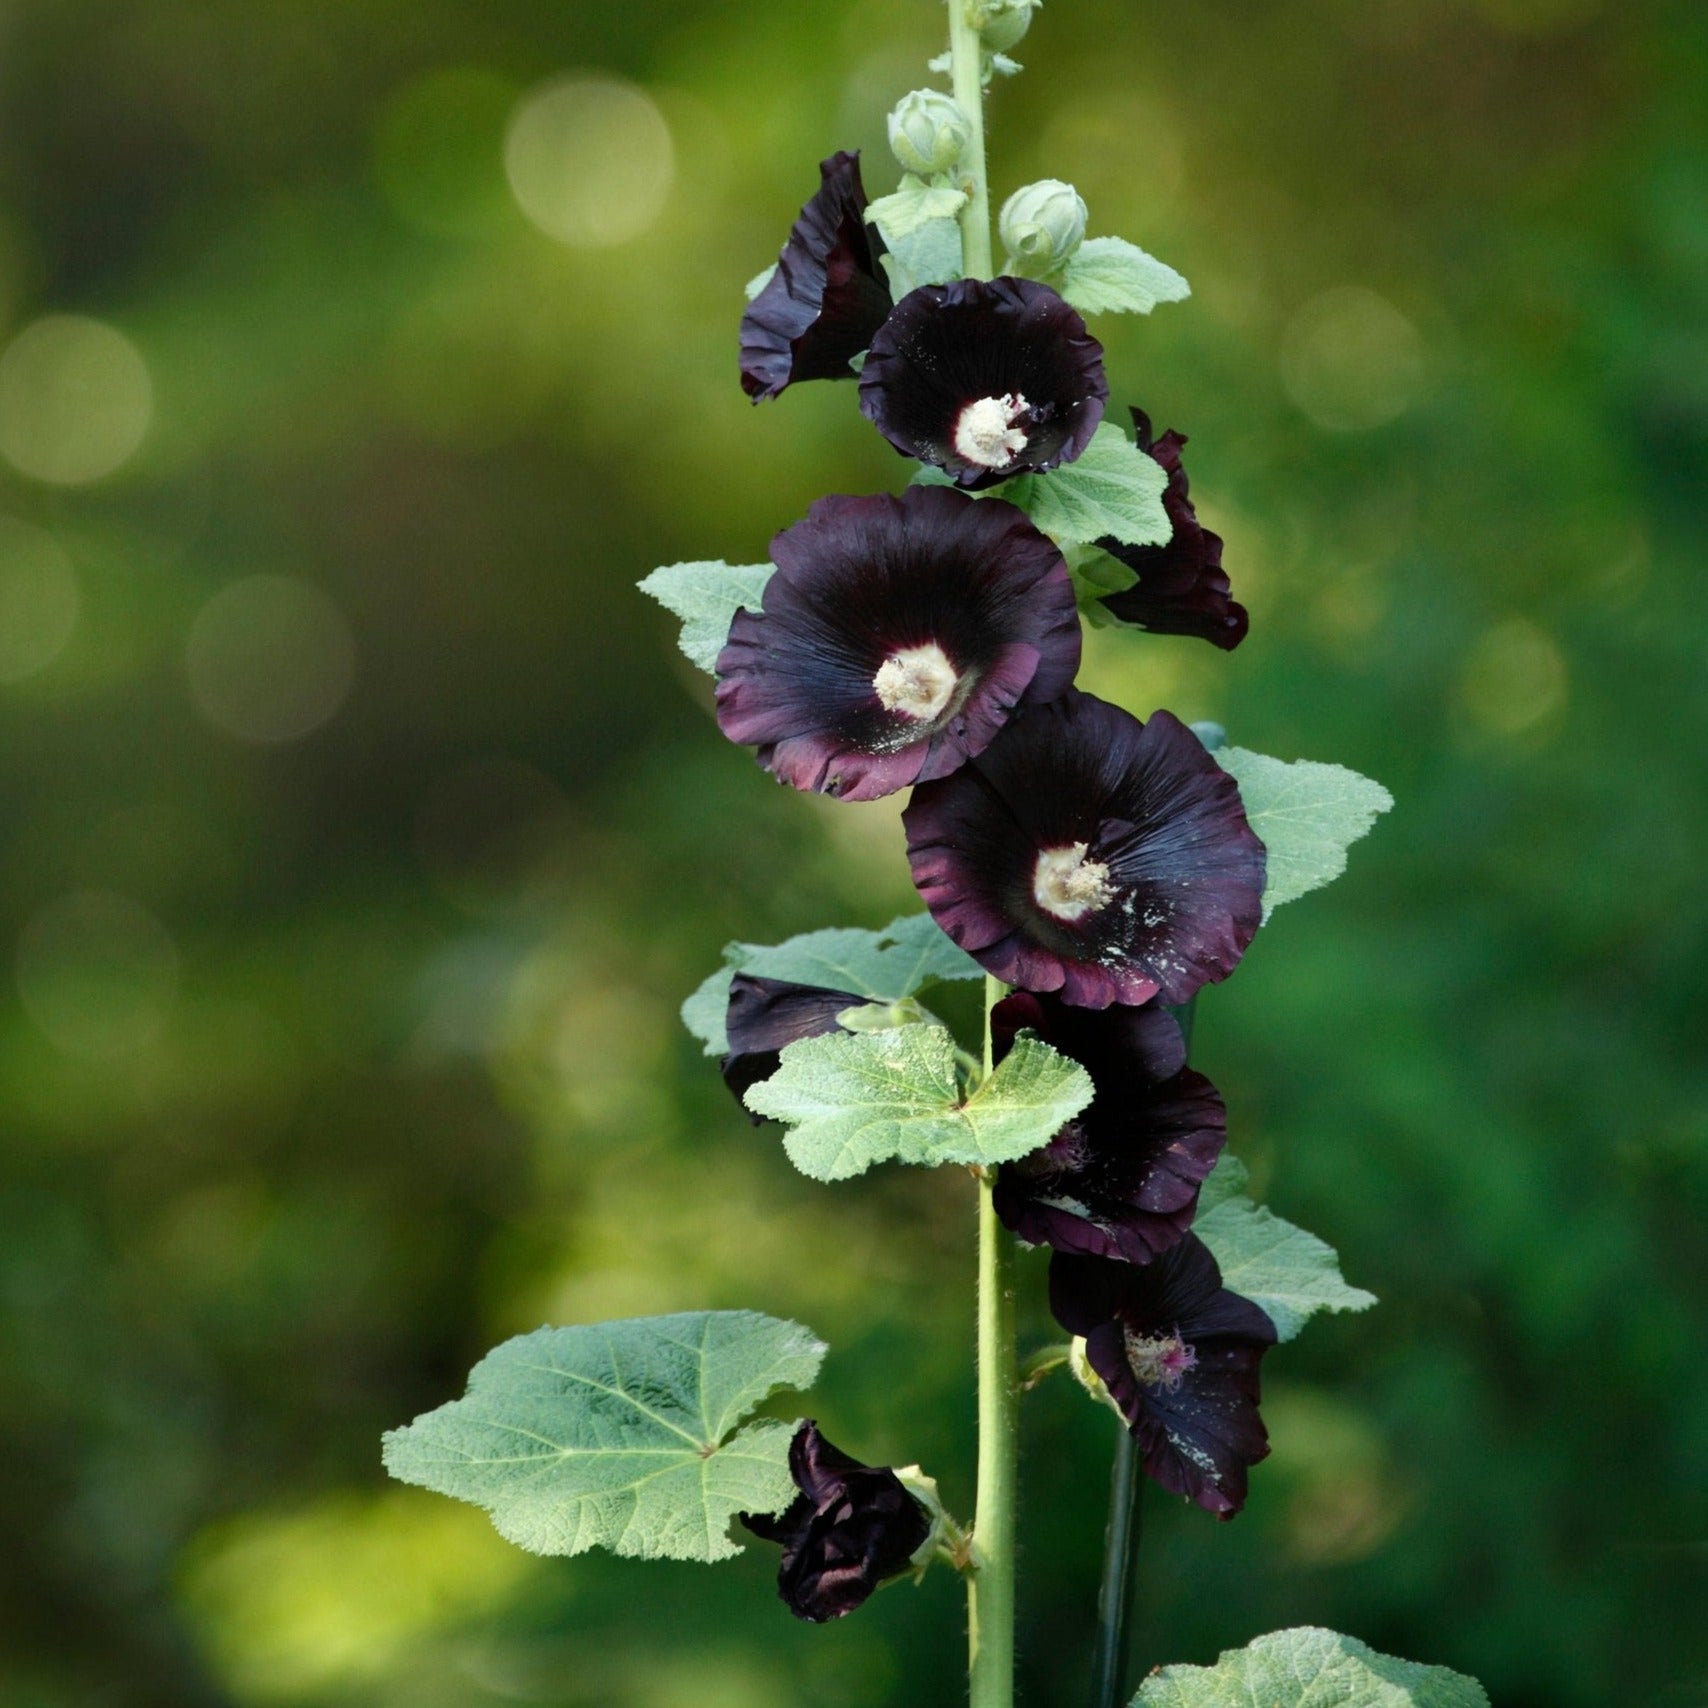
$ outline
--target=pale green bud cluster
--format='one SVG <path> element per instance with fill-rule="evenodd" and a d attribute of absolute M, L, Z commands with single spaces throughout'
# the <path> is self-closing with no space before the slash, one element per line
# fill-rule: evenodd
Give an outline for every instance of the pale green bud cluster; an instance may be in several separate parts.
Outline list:
<path fill-rule="evenodd" d="M 1008 271 L 1018 276 L 1042 277 L 1058 269 L 1076 252 L 1085 236 L 1088 214 L 1087 205 L 1071 185 L 1053 178 L 1026 185 L 1012 194 L 1003 205 L 999 218 L 999 234 L 1008 254 Z"/>
<path fill-rule="evenodd" d="M 984 48 L 994 52 L 1007 52 L 1024 37 L 1042 0 L 971 0 L 974 26 L 980 31 Z"/>
<path fill-rule="evenodd" d="M 966 114 L 952 96 L 937 90 L 919 89 L 905 95 L 888 117 L 888 133 L 891 149 L 904 170 L 926 178 L 955 167 L 971 138 L 971 126 Z"/>

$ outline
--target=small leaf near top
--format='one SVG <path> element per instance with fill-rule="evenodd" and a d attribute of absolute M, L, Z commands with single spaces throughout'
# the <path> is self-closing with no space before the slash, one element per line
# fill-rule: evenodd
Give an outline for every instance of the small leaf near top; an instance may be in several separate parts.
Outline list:
<path fill-rule="evenodd" d="M 1101 237 L 1085 240 L 1066 263 L 1058 283 L 1061 295 L 1083 313 L 1110 312 L 1148 313 L 1160 303 L 1181 301 L 1190 296 L 1190 286 L 1181 274 L 1126 240 L 1116 237 Z"/>
<path fill-rule="evenodd" d="M 1394 798 L 1384 786 L 1337 764 L 1308 761 L 1286 762 L 1236 747 L 1223 747 L 1214 754 L 1218 763 L 1236 779 L 1249 823 L 1267 847 L 1267 873 L 1263 904 L 1265 922 L 1276 907 L 1331 882 L 1346 869 L 1348 846 L 1368 832 L 1378 815 L 1392 808 Z"/>
<path fill-rule="evenodd" d="M 720 560 L 678 563 L 656 569 L 638 584 L 640 589 L 684 621 L 678 643 L 683 652 L 698 668 L 713 674 L 718 656 L 725 644 L 737 609 L 761 610 L 764 589 L 774 571 L 774 565 L 732 566 Z"/>
<path fill-rule="evenodd" d="M 501 1344 L 473 1369 L 466 1395 L 385 1436 L 384 1460 L 393 1477 L 481 1506 L 504 1537 L 533 1553 L 573 1555 L 599 1545 L 630 1557 L 715 1561 L 740 1552 L 727 1533 L 736 1512 L 775 1513 L 795 1495 L 787 1465 L 793 1425 L 767 1420 L 736 1428 L 752 1409 L 777 1389 L 810 1387 L 826 1349 L 807 1329 L 749 1311 L 714 1311 L 537 1331 Z"/>
<path fill-rule="evenodd" d="M 1160 544 L 1168 540 L 1173 527 L 1161 503 L 1168 479 L 1159 464 L 1145 455 L 1114 425 L 1104 421 L 1078 460 L 1045 474 L 1020 476 L 996 489 L 999 495 L 1027 511 L 1035 525 L 1062 546 L 1085 545 L 1107 537 L 1132 545 Z"/>
<path fill-rule="evenodd" d="M 911 235 L 933 220 L 954 219 L 969 200 L 965 192 L 948 185 L 927 183 L 908 173 L 897 192 L 870 202 L 864 215 L 868 222 L 877 224 L 887 245 Z"/>
<path fill-rule="evenodd" d="M 1355 1639 L 1327 1630 L 1307 1627 L 1268 1634 L 1242 1649 L 1223 1652 L 1214 1667 L 1169 1666 L 1151 1675 L 1133 1699 L 1131 1708 L 1341 1708 L 1489 1708 L 1489 1697 L 1477 1681 L 1446 1668 L 1409 1662 L 1382 1655 Z"/>

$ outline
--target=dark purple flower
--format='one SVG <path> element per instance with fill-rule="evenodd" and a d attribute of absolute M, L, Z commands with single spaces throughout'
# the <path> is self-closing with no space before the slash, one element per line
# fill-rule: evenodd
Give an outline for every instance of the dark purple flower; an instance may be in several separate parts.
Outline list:
<path fill-rule="evenodd" d="M 1259 925 L 1266 864 L 1265 847 L 1248 825 L 1236 786 L 1187 728 L 1166 711 L 1146 722 L 1089 695 L 1072 691 L 1053 703 L 1028 709 L 984 753 L 951 776 L 919 787 L 903 815 L 914 882 L 934 917 L 953 940 L 1003 982 L 1034 992 L 1059 991 L 1066 1004 L 1095 1008 L 1161 999 L 1175 1005 L 1233 971 Z"/>
<path fill-rule="evenodd" d="M 1092 1103 L 1040 1150 L 1000 1168 L 993 1197 L 998 1215 L 1021 1239 L 1067 1251 L 1145 1263 L 1178 1242 L 1191 1226 L 1200 1189 L 1226 1143 L 1226 1110 L 1210 1080 L 1184 1067 L 1185 1052 L 1179 1026 L 1159 1004 L 1098 1010 L 1070 1007 L 1056 998 L 1020 993 L 1005 998 L 991 1014 L 999 1055 L 1015 1029 L 1023 1025 L 1087 1069 L 1096 1088 Z"/>
<path fill-rule="evenodd" d="M 843 1617 L 861 1605 L 883 1580 L 905 1571 L 931 1531 L 928 1516 L 889 1468 L 865 1466 L 829 1444 L 810 1419 L 802 1423 L 790 1445 L 790 1472 L 800 1493 L 779 1517 L 741 1514 L 741 1522 L 756 1536 L 783 1544 L 778 1593 L 797 1617 L 815 1623 Z"/>
<path fill-rule="evenodd" d="M 771 1077 L 779 1069 L 781 1049 L 796 1041 L 840 1030 L 837 1015 L 866 1001 L 857 994 L 738 973 L 732 978 L 726 1024 L 728 1051 L 720 1065 L 724 1080 L 740 1103 L 749 1087 Z M 763 1123 L 764 1117 L 748 1112 L 755 1126 Z"/>
<path fill-rule="evenodd" d="M 815 502 L 806 519 L 775 537 L 770 552 L 778 568 L 764 590 L 762 613 L 738 612 L 717 663 L 718 724 L 732 741 L 756 746 L 759 764 L 795 788 L 865 801 L 950 772 L 990 744 L 1017 702 L 1050 699 L 1067 689 L 1079 665 L 1080 630 L 1071 581 L 1057 548 L 1015 507 L 999 500 L 976 501 L 947 488 L 915 487 L 898 496 L 830 497 Z"/>
<path fill-rule="evenodd" d="M 1056 1252 L 1050 1261 L 1050 1309 L 1063 1329 L 1085 1339 L 1087 1361 L 1104 1383 L 1139 1444 L 1146 1473 L 1161 1485 L 1226 1519 L 1242 1509 L 1247 1494 L 1247 1470 L 1270 1451 L 1259 1413 L 1259 1361 L 1278 1336 L 1271 1320 L 1258 1306 L 1223 1287 L 1219 1267 L 1201 1239 L 1191 1235 L 1145 1266 Z"/>
<path fill-rule="evenodd" d="M 1154 439 L 1148 414 L 1136 408 L 1131 410 L 1139 449 L 1152 457 L 1169 476 L 1163 505 L 1174 527 L 1170 539 L 1162 545 L 1130 546 L 1108 537 L 1097 542 L 1100 548 L 1139 574 L 1138 583 L 1101 601 L 1117 618 L 1153 632 L 1197 636 L 1230 651 L 1244 639 L 1250 625 L 1246 607 L 1232 600 L 1229 580 L 1222 568 L 1223 539 L 1201 525 L 1188 495 L 1188 479 L 1179 455 L 1188 438 L 1171 430 Z"/>
<path fill-rule="evenodd" d="M 1048 470 L 1075 459 L 1085 450 L 1102 418 L 1108 394 L 1100 344 L 1090 336 L 1080 315 L 1051 288 L 1031 281 L 1005 277 L 924 286 L 904 297 L 874 336 L 860 379 L 860 407 L 898 451 L 943 468 L 963 488 L 980 489 L 1020 473 Z"/>
<path fill-rule="evenodd" d="M 780 255 L 775 273 L 748 306 L 740 326 L 740 359 L 742 387 L 755 402 L 774 397 L 794 381 L 854 377 L 849 361 L 866 347 L 891 310 L 893 299 L 878 258 L 885 252 L 881 237 L 864 219 L 867 202 L 855 153 L 839 152 L 821 163 L 822 187 L 803 208 Z"/>

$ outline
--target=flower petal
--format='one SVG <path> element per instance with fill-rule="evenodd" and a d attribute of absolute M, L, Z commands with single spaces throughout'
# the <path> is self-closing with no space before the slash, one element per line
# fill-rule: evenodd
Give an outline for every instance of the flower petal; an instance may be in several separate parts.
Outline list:
<path fill-rule="evenodd" d="M 743 1102 L 747 1089 L 778 1072 L 781 1050 L 792 1042 L 841 1029 L 836 1016 L 865 1000 L 856 994 L 738 973 L 731 979 L 726 1027 L 729 1050 L 721 1064 L 723 1078 L 738 1102 Z M 754 1125 L 761 1125 L 765 1118 L 748 1111 Z"/>

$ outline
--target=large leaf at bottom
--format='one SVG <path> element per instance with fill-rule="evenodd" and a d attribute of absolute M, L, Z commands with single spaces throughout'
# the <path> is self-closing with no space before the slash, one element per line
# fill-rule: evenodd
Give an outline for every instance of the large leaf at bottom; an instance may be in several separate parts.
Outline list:
<path fill-rule="evenodd" d="M 599 1545 L 632 1557 L 714 1561 L 740 1552 L 727 1533 L 734 1513 L 777 1513 L 795 1493 L 786 1462 L 794 1426 L 770 1420 L 736 1428 L 751 1410 L 776 1389 L 810 1387 L 826 1348 L 802 1326 L 750 1312 L 698 1312 L 577 1327 L 547 1328 L 505 1342 L 474 1367 L 466 1395 L 385 1436 L 384 1461 L 392 1476 L 481 1506 L 504 1537 L 535 1553 L 573 1555 Z"/>
<path fill-rule="evenodd" d="M 1487 1694 L 1475 1680 L 1448 1669 L 1395 1659 L 1378 1653 L 1357 1640 L 1324 1629 L 1307 1627 L 1268 1634 L 1242 1649 L 1223 1652 L 1214 1667 L 1170 1666 L 1151 1676 L 1133 1699 L 1132 1708 L 1490 1708 Z"/>

